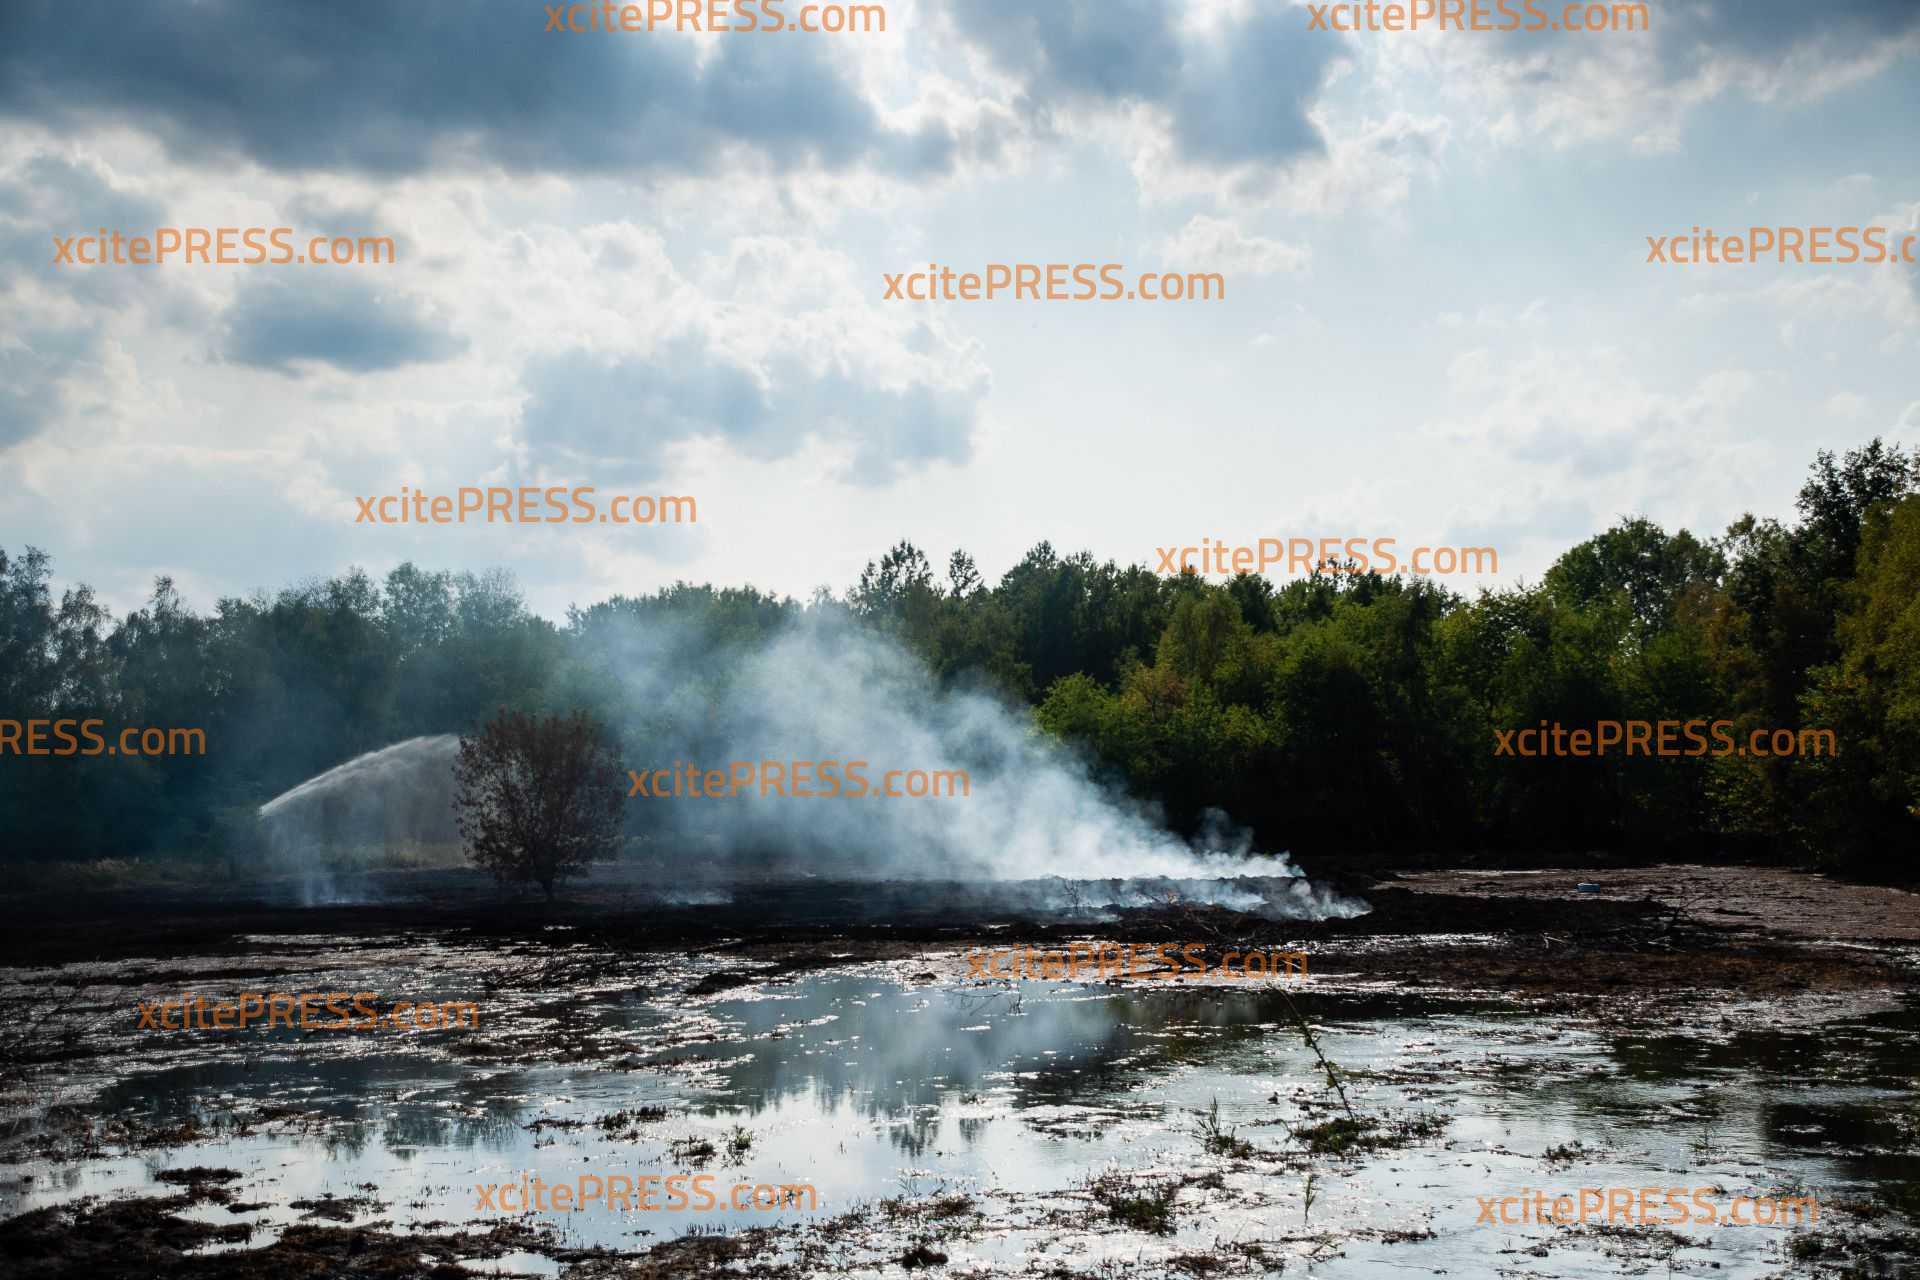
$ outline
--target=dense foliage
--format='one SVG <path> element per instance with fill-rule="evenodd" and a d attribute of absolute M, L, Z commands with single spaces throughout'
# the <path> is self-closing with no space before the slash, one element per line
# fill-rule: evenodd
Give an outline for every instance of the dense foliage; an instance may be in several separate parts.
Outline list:
<path fill-rule="evenodd" d="M 753 590 L 686 585 L 570 611 L 563 628 L 531 615 L 507 578 L 396 568 L 378 585 L 360 571 L 193 613 L 162 578 L 146 607 L 115 623 L 83 586 L 52 600 L 45 554 L 0 555 L 0 716 L 204 728 L 206 757 L 0 757 L 0 829 L 12 857 L 60 858 L 218 852 L 235 815 L 343 759 L 415 734 L 468 732 L 499 709 L 559 713 L 587 707 L 616 727 L 685 710 L 609 706 L 637 622 L 677 620 L 706 656 L 760 643 L 803 611 L 841 611 L 919 652 L 944 683 L 983 683 L 1030 707 L 1039 726 L 1086 749 L 1119 785 L 1162 801 L 1173 824 L 1190 828 L 1211 805 L 1255 829 L 1260 847 L 1326 855 L 1346 850 L 1625 850 L 1698 856 L 1808 856 L 1869 871 L 1908 871 L 1920 803 L 1920 464 L 1877 441 L 1842 458 L 1819 454 L 1791 524 L 1745 516 L 1709 541 L 1631 518 L 1567 551 L 1540 581 L 1463 598 L 1430 581 L 1323 573 L 1281 585 L 1247 574 L 1217 585 L 1036 547 L 992 587 L 960 551 L 940 578 L 923 552 L 904 542 L 870 565 L 842 602 L 822 592 L 806 607 Z M 1740 741 L 1750 728 L 1832 727 L 1836 757 L 1497 758 L 1493 731 L 1553 720 L 1574 728 L 1604 719 L 1733 720 Z"/>

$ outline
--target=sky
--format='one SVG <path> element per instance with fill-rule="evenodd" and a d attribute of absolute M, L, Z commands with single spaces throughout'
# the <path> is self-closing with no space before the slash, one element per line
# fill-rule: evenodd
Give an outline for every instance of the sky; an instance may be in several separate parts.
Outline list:
<path fill-rule="evenodd" d="M 0 0 L 0 548 L 50 552 L 58 587 L 86 581 L 117 611 L 136 609 L 163 574 L 196 606 L 358 567 L 508 568 L 538 613 L 692 580 L 807 596 L 851 586 L 864 564 L 904 538 L 939 564 L 965 548 L 991 583 L 1038 543 L 1154 567 L 1161 546 L 1323 536 L 1497 549 L 1499 572 L 1449 580 L 1461 588 L 1535 582 L 1561 551 L 1630 515 L 1712 536 L 1744 512 L 1785 517 L 1817 450 L 1920 443 L 1920 265 L 1649 264 L 1647 237 L 1770 226 L 1920 228 L 1920 1 L 1654 0 L 1643 31 L 1327 31 L 1284 0 L 886 0 L 884 33 L 550 31 L 543 3 L 499 0 Z M 1019 261 L 1221 273 L 1223 301 L 888 300 L 884 278 L 934 262 L 963 272 Z M 593 486 L 597 494 L 693 495 L 694 525 L 358 522 L 359 497 L 487 486 Z M 310 235 L 391 236 L 392 264 L 61 264 L 53 242 L 99 231 L 282 226 Z"/>

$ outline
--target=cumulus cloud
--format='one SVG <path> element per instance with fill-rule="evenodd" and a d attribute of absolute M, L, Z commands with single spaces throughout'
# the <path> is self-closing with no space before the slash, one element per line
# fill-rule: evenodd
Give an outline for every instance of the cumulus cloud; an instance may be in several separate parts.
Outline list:
<path fill-rule="evenodd" d="M 1853 392 L 1841 391 L 1827 398 L 1824 407 L 1829 416 L 1845 421 L 1859 421 L 1865 418 L 1872 403 L 1865 397 Z"/>
<path fill-rule="evenodd" d="M 532 466 L 593 464 L 599 474 L 652 475 L 670 446 L 705 438 L 720 439 L 742 456 L 762 461 L 790 457 L 810 439 L 846 450 L 845 479 L 874 485 L 935 461 L 965 462 L 988 377 L 972 346 L 948 337 L 937 322 L 874 302 L 871 287 L 862 290 L 850 259 L 806 242 L 770 237 L 745 237 L 700 264 L 695 281 L 679 273 L 653 240 L 604 228 L 595 234 L 600 254 L 615 245 L 657 294 L 687 299 L 670 326 L 616 334 L 600 331 L 541 351 L 527 362 L 521 433 Z"/>
<path fill-rule="evenodd" d="M 1212 269 L 1252 275 L 1299 272 L 1307 269 L 1311 259 L 1310 250 L 1257 235 L 1247 235 L 1233 222 L 1197 214 L 1175 235 L 1167 239 L 1161 247 L 1162 256 L 1170 265 Z"/>
<path fill-rule="evenodd" d="M 294 374 L 301 366 L 323 364 L 346 372 L 367 373 L 450 359 L 467 350 L 468 341 L 445 331 L 424 302 L 356 280 L 293 284 L 272 277 L 246 283 L 222 318 L 221 356 L 229 362 Z"/>
<path fill-rule="evenodd" d="M 1798 0 L 1697 0 L 1693 3 L 1662 6 L 1656 46 L 1669 81 L 1731 79 L 1759 96 L 1815 96 L 1880 69 L 1899 57 L 1920 52 L 1920 7 L 1907 0 L 1829 0 L 1814 6 Z"/>
<path fill-rule="evenodd" d="M 1239 205 L 1255 205 L 1300 214 L 1334 214 L 1356 209 L 1380 216 L 1407 204 L 1416 177 L 1438 177 L 1453 126 L 1445 117 L 1397 111 L 1384 118 L 1347 119 L 1336 123 L 1323 113 L 1316 113 L 1326 142 L 1324 149 L 1297 157 L 1286 166 L 1250 162 L 1221 169 L 1189 161 L 1172 139 L 1153 131 L 1136 131 L 1131 167 L 1143 196 L 1152 201 L 1186 201 L 1203 198 Z"/>
<path fill-rule="evenodd" d="M 1445 117 L 1394 107 L 1379 116 L 1331 109 L 1328 96 L 1351 60 L 1352 46 L 1311 30 L 1304 9 L 1277 3 L 1223 3 L 1219 0 L 1064 0 L 1037 6 L 1018 0 L 940 0 L 955 35 L 1004 86 L 1011 108 L 1035 139 L 1115 142 L 1127 152 L 1142 195 L 1149 200 L 1208 200 L 1227 204 L 1273 206 L 1299 212 L 1328 213 L 1355 207 L 1390 208 L 1406 202 L 1414 176 L 1435 171 L 1451 129 Z"/>
<path fill-rule="evenodd" d="M 1216 170 L 1247 164 L 1279 166 L 1323 152 L 1326 142 L 1309 112 L 1340 46 L 1312 39 L 1293 10 L 1267 8 L 1206 29 L 1180 24 L 1181 6 L 1161 0 L 1060 0 L 1038 6 L 1028 0 L 949 0 L 946 11 L 960 36 L 985 54 L 995 69 L 1015 82 L 1018 100 L 1042 122 L 1058 107 L 1128 112 L 1148 108 L 1158 132 L 1185 163 Z"/>
<path fill-rule="evenodd" d="M 98 359 L 106 316 L 134 304 L 159 286 L 150 278 L 128 277 L 125 270 L 58 263 L 53 240 L 97 236 L 99 228 L 152 228 L 160 221 L 160 205 L 116 181 L 99 165 L 36 150 L 0 170 L 0 312 L 0 450 L 34 437 L 56 420 L 64 402 L 63 384 Z"/>
<path fill-rule="evenodd" d="M 1179 90 L 1171 100 L 1172 131 L 1184 159 L 1223 167 L 1251 162 L 1283 164 L 1295 158 L 1320 153 L 1326 144 L 1308 109 L 1323 83 L 1332 59 L 1329 49 L 1308 37 L 1291 9 L 1263 10 L 1205 40 L 1194 40 L 1186 51 Z"/>
<path fill-rule="evenodd" d="M 1752 479 L 1771 460 L 1767 446 L 1750 433 L 1759 378 L 1743 369 L 1716 369 L 1678 386 L 1639 367 L 1637 354 L 1614 346 L 1542 347 L 1523 355 L 1501 355 L 1483 348 L 1465 352 L 1451 363 L 1449 382 L 1453 412 L 1436 415 L 1418 433 L 1425 441 L 1404 455 L 1428 487 L 1475 496 L 1463 506 L 1459 528 L 1486 536 L 1514 519 L 1482 510 L 1486 495 L 1498 495 L 1498 509 L 1559 511 L 1567 520 L 1507 530 L 1506 537 L 1544 548 L 1593 533 L 1595 525 L 1578 532 L 1573 523 L 1582 502 L 1605 522 L 1609 505 L 1619 513 L 1640 511 L 1711 534 L 1732 513 L 1751 503 Z"/>
<path fill-rule="evenodd" d="M 1064 0 L 1039 6 L 1023 0 L 957 0 L 947 9 L 961 32 L 1004 71 L 1019 78 L 1036 98 L 1076 95 L 1116 100 L 1162 101 L 1177 88 L 1182 49 L 1173 24 L 1177 9 L 1161 0 Z"/>
<path fill-rule="evenodd" d="M 94 353 L 97 343 L 90 330 L 39 329 L 30 342 L 16 335 L 0 335 L 0 451 L 35 435 L 56 418 L 61 405 L 61 379 Z"/>
<path fill-rule="evenodd" d="M 910 176 L 939 172 L 953 162 L 957 140 L 937 121 L 908 132 L 893 129 L 832 61 L 829 39 L 812 37 L 779 41 L 743 35 L 723 39 L 704 57 L 704 42 L 647 32 L 546 33 L 540 5 L 509 0 L 454 4 L 395 4 L 385 0 L 167 0 L 125 6 L 111 0 L 9 0 L 0 7 L 0 113 L 70 128 L 109 120 L 150 130 L 186 161 L 237 155 L 271 169 L 349 171 L 394 176 L 452 167 L 559 173 L 707 173 L 735 153 L 750 153 L 773 170 L 870 166 Z"/>
<path fill-rule="evenodd" d="M 125 277 L 59 261 L 54 241 L 80 236 L 95 238 L 102 228 L 132 234 L 143 228 L 149 233 L 162 221 L 162 205 L 138 191 L 118 182 L 99 163 L 37 150 L 0 175 L 0 261 L 6 264 L 9 276 L 18 271 L 32 275 L 43 285 L 96 302 L 108 302 L 125 295 Z"/>
<path fill-rule="evenodd" d="M 1679 148 L 1687 119 L 1695 108 L 1736 91 L 1761 100 L 1815 100 L 1920 53 L 1920 7 L 1909 0 L 1835 0 L 1817 5 L 1798 0 L 1676 0 L 1651 4 L 1642 29 L 1576 33 L 1524 27 L 1560 16 L 1560 0 L 1533 0 L 1534 16 L 1515 5 L 1516 30 L 1465 33 L 1432 29 L 1385 39 L 1377 34 L 1344 38 L 1357 57 L 1374 60 L 1377 84 L 1404 91 L 1423 81 L 1442 99 L 1466 108 L 1465 132 L 1507 145 L 1540 141 L 1557 147 L 1621 138 L 1646 151 Z M 1490 19 L 1497 28 L 1510 20 L 1495 13 Z"/>
<path fill-rule="evenodd" d="M 1312 426 L 1402 459 L 1401 480 L 1344 494 L 1314 517 L 1402 521 L 1423 540 L 1526 542 L 1548 558 L 1622 509 L 1707 524 L 1791 490 L 1809 447 L 1850 447 L 1884 409 L 1920 432 L 1909 370 L 1920 347 L 1920 275 L 1912 268 L 1767 267 L 1669 276 L 1629 270 L 1640 229 L 1669 224 L 1673 172 L 1618 145 L 1715 149 L 1713 189 L 1763 220 L 1915 220 L 1884 126 L 1909 74 L 1920 10 L 1912 1 L 1656 0 L 1653 32 L 1554 38 L 1456 33 L 1354 37 L 1315 31 L 1291 0 L 890 0 L 887 35 L 846 39 L 548 33 L 532 1 L 0 0 L 0 522 L 65 550 L 74 573 L 136 600 L 159 567 L 216 593 L 398 556 L 513 563 L 553 609 L 593 591 L 637 589 L 684 563 L 738 581 L 740 545 L 782 544 L 774 585 L 804 592 L 855 546 L 939 528 L 983 555 L 1017 558 L 1012 537 L 1082 537 L 1115 553 L 1101 498 L 1057 527 L 1007 535 L 1009 512 L 1061 509 L 1042 491 L 1091 421 L 1123 438 L 1130 419 L 1183 414 L 1253 437 L 1277 394 L 1293 395 Z M 879 271 L 935 258 L 962 263 L 978 246 L 1287 277 L 1283 303 L 1241 291 L 1209 311 L 884 303 Z M 354 494 L 469 484 L 596 483 L 607 493 L 643 476 L 702 498 L 702 526 L 644 537 L 476 531 L 461 540 L 351 524 Z M 292 225 L 299 234 L 393 235 L 399 263 L 348 269 L 54 267 L 52 236 L 168 225 Z M 1743 124 L 1694 107 L 1743 95 L 1774 100 L 1791 151 L 1753 153 Z M 1544 208 L 1592 210 L 1597 235 L 1544 264 Z M 1468 221 L 1516 247 L 1512 272 L 1489 272 L 1451 251 Z M 267 496 L 220 506 L 227 537 L 172 514 L 179 491 Z M 1873 85 L 1820 103 L 1821 149 L 1805 154 L 1790 108 L 1883 68 Z M 1124 378 L 1077 379 L 1092 350 L 1123 353 Z M 1414 364 L 1382 384 L 1378 350 L 1395 342 Z M 1568 163 L 1529 149 L 1582 142 L 1609 149 Z"/>

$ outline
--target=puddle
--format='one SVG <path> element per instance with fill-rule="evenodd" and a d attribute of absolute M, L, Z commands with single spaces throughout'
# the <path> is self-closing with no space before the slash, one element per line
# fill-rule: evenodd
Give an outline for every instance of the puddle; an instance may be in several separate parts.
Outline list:
<path fill-rule="evenodd" d="M 1495 1226 L 1478 1221 L 1477 1198 L 1608 1187 L 1713 1188 L 1712 1196 L 1815 1194 L 1829 1225 L 1881 1185 L 1920 1176 L 1912 1076 L 1920 1016 L 1896 998 L 1807 997 L 1790 1016 L 1731 1003 L 1685 1030 L 1665 1021 L 1555 1020 L 1516 1000 L 1382 990 L 1361 972 L 1291 984 L 969 983 L 954 951 L 824 966 L 698 995 L 746 964 L 740 957 L 616 957 L 587 947 L 452 946 L 411 939 L 260 939 L 278 949 L 189 974 L 206 991 L 251 989 L 259 972 L 300 972 L 295 989 L 407 990 L 480 1003 L 479 1029 L 341 1034 L 255 1029 L 243 1037 L 181 1032 L 108 1043 L 71 1080 L 100 1149 L 26 1158 L 0 1187 L 0 1215 L 96 1196 L 177 1195 L 162 1173 L 196 1167 L 237 1172 L 222 1202 L 196 1202 L 179 1216 L 211 1225 L 252 1224 L 249 1241 L 207 1243 L 197 1253 L 260 1248 L 294 1225 L 378 1226 L 389 1232 L 483 1231 L 508 1218 L 543 1228 L 555 1248 L 631 1251 L 692 1233 L 826 1224 L 903 1198 L 980 1220 L 941 1243 L 950 1268 L 1059 1264 L 1085 1275 L 1102 1261 L 1238 1251 L 1236 1266 L 1305 1265 L 1314 1276 L 1375 1276 L 1395 1271 L 1586 1277 L 1654 1270 L 1733 1277 L 1779 1273 L 1792 1226 Z M 581 1186 L 580 1177 L 706 1174 L 714 1202 L 675 1209 L 485 1212 L 475 1184 Z M 1289 992 L 1307 1012 L 1355 1107 L 1416 1134 L 1384 1149 L 1304 1152 L 1299 1134 L 1343 1114 L 1289 1008 Z M 1175 1183 L 1169 1233 L 1114 1230 L 1134 1198 Z M 563 1264 L 541 1253 L 513 1250 L 461 1264 L 476 1274 L 560 1275 Z M 126 1010 L 154 984 L 118 987 L 102 972 L 86 994 L 101 1010 Z M 808 1186 L 814 1196 L 768 1211 L 750 1207 L 754 1187 Z M 1249 1148 L 1203 1144 L 1197 1117 L 1217 1104 L 1217 1128 Z M 880 1223 L 896 1248 L 919 1236 L 909 1223 Z M 14 971 L 13 996 L 35 988 L 37 976 Z M 183 990 L 177 963 L 158 989 Z"/>

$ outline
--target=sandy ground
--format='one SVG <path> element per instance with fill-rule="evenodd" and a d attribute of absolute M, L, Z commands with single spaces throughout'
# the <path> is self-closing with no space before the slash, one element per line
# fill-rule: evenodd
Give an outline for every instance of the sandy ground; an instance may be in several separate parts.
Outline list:
<path fill-rule="evenodd" d="M 1653 902 L 1701 926 L 1837 942 L 1920 942 L 1920 894 L 1900 889 L 1846 883 L 1826 876 L 1772 867 L 1727 867 L 1672 865 L 1652 868 L 1502 872 L 1454 870 L 1411 873 L 1392 878 L 1392 884 L 1419 892 L 1461 897 L 1559 901 Z M 1580 893 L 1580 883 L 1598 884 L 1598 893 Z"/>

